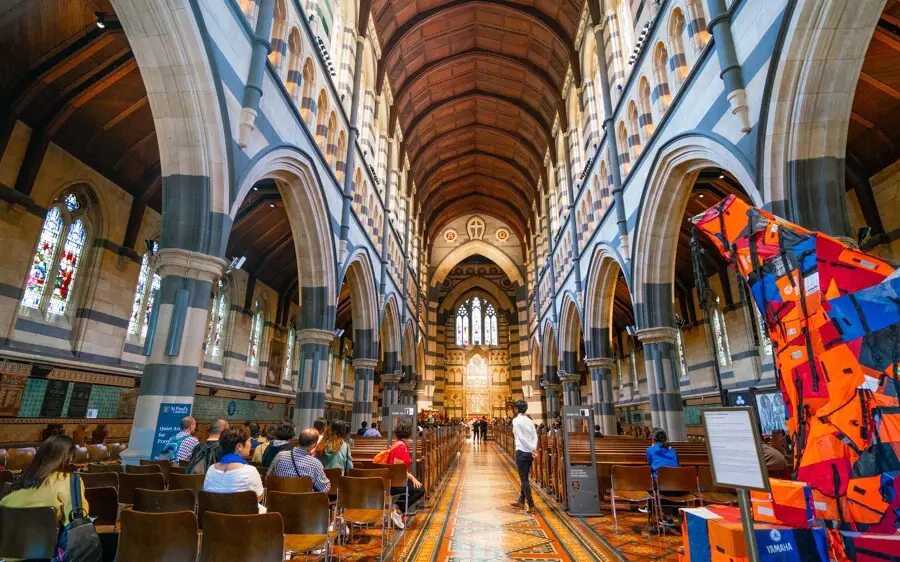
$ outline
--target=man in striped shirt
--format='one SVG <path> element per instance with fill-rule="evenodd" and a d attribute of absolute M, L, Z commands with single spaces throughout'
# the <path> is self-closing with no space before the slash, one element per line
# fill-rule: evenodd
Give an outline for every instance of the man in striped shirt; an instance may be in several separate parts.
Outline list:
<path fill-rule="evenodd" d="M 193 450 L 199 443 L 198 439 L 193 436 L 196 429 L 196 421 L 193 417 L 189 416 L 181 419 L 180 430 L 169 442 L 173 444 L 178 443 L 178 448 L 175 460 L 180 461 L 188 460 L 191 456 Z"/>
<path fill-rule="evenodd" d="M 325 473 L 323 465 L 318 459 L 311 455 L 312 450 L 316 447 L 319 439 L 319 433 L 315 429 L 309 428 L 300 432 L 299 439 L 299 446 L 289 451 L 283 451 L 277 454 L 270 465 L 267 475 L 291 478 L 309 476 L 312 480 L 314 490 L 318 492 L 329 492 L 331 485 Z"/>

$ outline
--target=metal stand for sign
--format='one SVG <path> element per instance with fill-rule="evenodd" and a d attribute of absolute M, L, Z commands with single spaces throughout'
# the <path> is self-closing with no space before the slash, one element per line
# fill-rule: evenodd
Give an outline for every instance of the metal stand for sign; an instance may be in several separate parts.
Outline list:
<path fill-rule="evenodd" d="M 702 411 L 714 485 L 736 488 L 742 525 L 749 562 L 759 562 L 759 554 L 753 524 L 751 504 L 748 490 L 770 491 L 767 469 L 762 453 L 756 413 L 753 408 L 710 408 Z M 729 427 L 735 429 L 729 433 Z"/>
<path fill-rule="evenodd" d="M 417 442 L 418 434 L 417 411 L 415 406 L 400 404 L 395 404 L 388 407 L 387 430 L 385 433 L 387 437 L 387 445 L 389 449 L 393 441 L 394 428 L 397 420 L 409 420 L 411 424 L 411 428 L 412 446 L 410 450 L 412 463 L 410 469 L 411 474 L 416 475 L 417 461 Z"/>
<path fill-rule="evenodd" d="M 562 406 L 562 429 L 564 437 L 567 484 L 568 510 L 569 514 L 581 517 L 601 515 L 596 465 L 596 457 L 592 430 L 594 416 L 592 407 L 568 406 Z M 570 450 L 571 440 L 569 436 L 570 427 L 582 427 L 587 432 L 590 454 L 590 465 L 583 464 L 573 465 L 571 461 Z"/>

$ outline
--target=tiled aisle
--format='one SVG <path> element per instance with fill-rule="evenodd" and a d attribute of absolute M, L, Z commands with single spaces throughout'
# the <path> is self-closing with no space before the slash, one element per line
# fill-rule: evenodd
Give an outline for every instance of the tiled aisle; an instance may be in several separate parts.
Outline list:
<path fill-rule="evenodd" d="M 519 497 L 511 466 L 502 460 L 492 444 L 483 445 L 468 443 L 442 494 L 435 499 L 434 509 L 422 523 L 421 532 L 405 548 L 401 559 L 405 561 L 470 562 L 497 561 L 527 561 L 568 562 L 610 559 L 587 538 L 568 516 L 561 516 L 536 495 L 537 511 L 531 515 L 509 505 Z"/>

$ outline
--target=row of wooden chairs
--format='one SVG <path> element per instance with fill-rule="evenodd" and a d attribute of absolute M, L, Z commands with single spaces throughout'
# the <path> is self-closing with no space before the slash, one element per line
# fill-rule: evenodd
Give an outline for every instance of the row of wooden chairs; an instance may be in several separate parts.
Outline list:
<path fill-rule="evenodd" d="M 121 460 L 121 454 L 128 446 L 118 443 L 112 443 L 108 445 L 99 444 L 95 445 L 88 445 L 84 447 L 76 446 L 73 463 L 77 465 L 102 462 L 117 461 Z M 7 470 L 16 471 L 23 470 L 29 466 L 36 453 L 36 447 L 22 447 L 23 448 L 0 449 L 0 466 Z"/>

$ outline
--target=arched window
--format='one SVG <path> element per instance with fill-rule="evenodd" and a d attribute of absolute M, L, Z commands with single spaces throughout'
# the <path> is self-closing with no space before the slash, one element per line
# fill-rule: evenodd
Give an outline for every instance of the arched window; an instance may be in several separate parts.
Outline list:
<path fill-rule="evenodd" d="M 206 345 L 206 355 L 212 358 L 217 358 L 221 356 L 223 345 L 225 324 L 228 308 L 227 297 L 224 280 L 220 279 L 217 284 L 216 290 L 213 296 L 210 309 L 208 331 Z"/>
<path fill-rule="evenodd" d="M 295 331 L 292 325 L 288 333 L 288 339 L 286 347 L 285 363 L 284 367 L 283 380 L 288 381 L 291 375 L 293 356 L 293 352 L 295 336 Z M 329 362 L 331 359 L 331 355 L 329 355 Z"/>
<path fill-rule="evenodd" d="M 689 380 L 689 375 L 686 360 L 683 335 L 681 330 L 679 327 L 676 334 L 676 345 L 679 362 L 680 380 Z"/>
<path fill-rule="evenodd" d="M 288 43 L 289 59 L 286 80 L 286 88 L 292 100 L 297 104 L 300 100 L 302 78 L 301 61 L 302 63 L 301 42 L 300 35 L 298 29 L 294 28 L 290 33 Z"/>
<path fill-rule="evenodd" d="M 479 297 L 475 297 L 472 301 L 472 312 L 471 316 L 472 330 L 472 341 L 473 345 L 481 345 L 483 340 L 483 328 L 482 317 L 481 300 Z"/>
<path fill-rule="evenodd" d="M 26 283 L 22 303 L 23 307 L 39 310 L 51 315 L 64 315 L 68 311 L 77 273 L 82 260 L 88 237 L 87 206 L 85 199 L 81 195 L 69 192 L 57 200 L 47 212 L 43 226 Z"/>
<path fill-rule="evenodd" d="M 346 145 L 345 134 L 342 130 L 338 137 L 335 172 L 340 183 L 343 184 L 344 176 Z"/>
<path fill-rule="evenodd" d="M 248 365 L 250 369 L 256 368 L 259 363 L 259 356 L 261 351 L 260 346 L 262 334 L 262 330 L 264 322 L 262 304 L 258 300 L 255 306 L 255 310 L 251 325 L 248 352 Z"/>
<path fill-rule="evenodd" d="M 695 52 L 699 53 L 706 45 L 709 40 L 709 36 L 704 11 L 701 0 L 685 0 L 685 4 L 688 17 L 688 30 Z"/>
<path fill-rule="evenodd" d="M 328 164 L 333 168 L 336 166 L 337 148 L 337 124 L 336 115 L 333 110 L 330 114 L 327 130 L 326 155 Z"/>
<path fill-rule="evenodd" d="M 311 58 L 307 58 L 303 67 L 301 110 L 301 116 L 309 128 L 313 127 L 317 111 L 314 98 L 315 78 L 313 63 Z"/>
<path fill-rule="evenodd" d="M 638 123 L 644 135 L 644 139 L 649 139 L 654 129 L 651 106 L 651 88 L 648 80 L 644 75 L 639 82 L 638 99 L 638 111 L 639 109 Z"/>
<path fill-rule="evenodd" d="M 287 12 L 284 0 L 277 0 L 275 8 L 274 19 L 272 30 L 272 49 L 268 56 L 271 63 L 280 76 L 287 49 Z"/>
<path fill-rule="evenodd" d="M 636 160 L 642 150 L 642 140 L 640 135 L 640 131 L 638 123 L 638 112 L 636 104 L 633 100 L 628 105 L 628 118 L 627 122 L 629 151 L 633 161 Z"/>
<path fill-rule="evenodd" d="M 726 367 L 730 364 L 731 358 L 730 348 L 728 340 L 727 329 L 724 316 L 719 305 L 720 301 L 718 296 L 716 296 L 714 305 L 710 311 L 712 320 L 716 349 L 716 353 L 720 366 Z"/>
<path fill-rule="evenodd" d="M 662 115 L 668 109 L 671 99 L 667 73 L 668 53 L 663 43 L 659 42 L 655 48 L 653 60 L 653 72 L 656 83 L 656 86 L 652 93 L 653 102 L 657 104 L 659 114 Z"/>
<path fill-rule="evenodd" d="M 485 317 L 485 345 L 498 345 L 498 339 L 497 316 L 493 306 L 488 303 L 486 308 Z"/>
<path fill-rule="evenodd" d="M 631 169 L 631 161 L 630 152 L 628 146 L 626 126 L 624 122 L 620 121 L 617 128 L 617 141 L 619 152 L 619 158 L 623 176 L 627 176 Z"/>
<path fill-rule="evenodd" d="M 669 26 L 669 44 L 672 50 L 670 62 L 670 68 L 678 85 L 685 80 L 688 71 L 683 39 L 683 33 L 685 24 L 683 12 L 678 8 L 675 8 L 672 13 Z"/>
<path fill-rule="evenodd" d="M 324 153 L 327 149 L 326 145 L 328 134 L 328 112 L 328 101 L 326 92 L 323 89 L 320 93 L 317 104 L 317 122 L 315 135 L 318 146 Z"/>
<path fill-rule="evenodd" d="M 456 345 L 461 346 L 465 346 L 469 345 L 469 327 L 468 312 L 465 304 L 457 309 L 456 328 Z"/>
<path fill-rule="evenodd" d="M 764 355 L 769 356 L 773 355 L 773 347 L 770 337 L 769 339 L 767 328 L 763 318 L 757 306 L 753 304 L 750 305 L 753 310 L 756 322 L 756 328 L 758 339 L 757 344 L 763 348 Z"/>
<path fill-rule="evenodd" d="M 139 335 L 140 342 L 145 339 L 150 321 L 154 301 L 161 284 L 161 277 L 154 270 L 154 257 L 158 249 L 158 242 L 152 241 L 151 246 L 142 258 L 132 309 L 127 332 L 129 336 Z"/>

